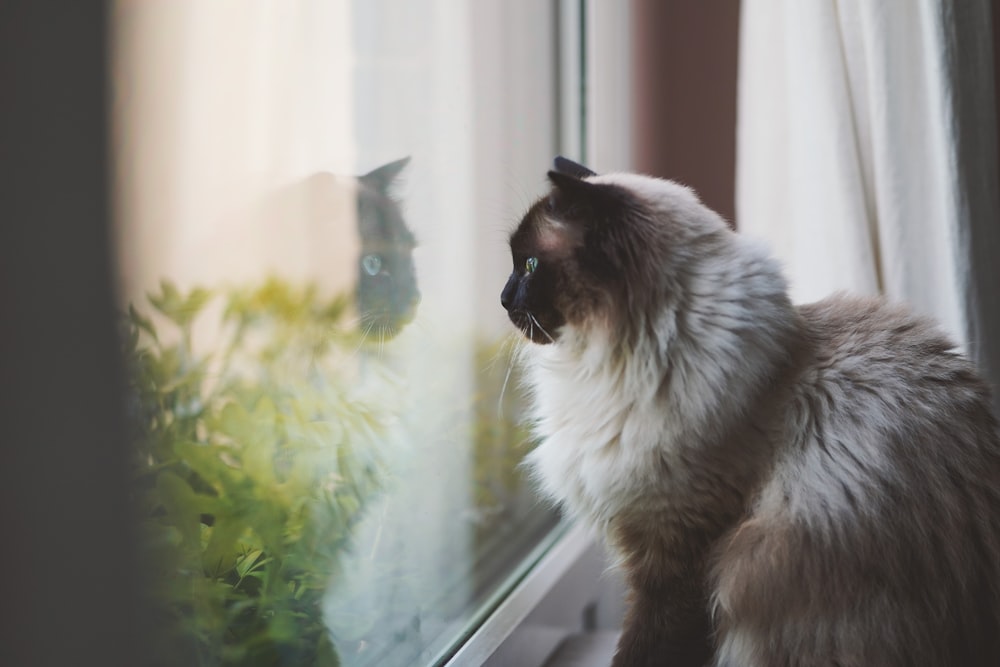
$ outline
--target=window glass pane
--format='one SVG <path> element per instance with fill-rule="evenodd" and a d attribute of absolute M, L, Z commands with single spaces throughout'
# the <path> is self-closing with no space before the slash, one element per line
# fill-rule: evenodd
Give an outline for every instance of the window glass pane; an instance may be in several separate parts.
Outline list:
<path fill-rule="evenodd" d="M 428 663 L 446 654 L 544 545 L 559 519 L 535 498 L 517 465 L 530 445 L 520 426 L 515 377 L 510 377 L 511 334 L 497 299 L 509 268 L 505 234 L 542 185 L 541 176 L 557 147 L 557 20 L 551 3 L 526 0 L 120 1 L 115 4 L 113 56 L 117 234 L 121 296 L 131 377 L 128 409 L 137 451 L 132 466 L 146 589 L 152 610 L 151 651 L 164 664 L 402 665 Z"/>

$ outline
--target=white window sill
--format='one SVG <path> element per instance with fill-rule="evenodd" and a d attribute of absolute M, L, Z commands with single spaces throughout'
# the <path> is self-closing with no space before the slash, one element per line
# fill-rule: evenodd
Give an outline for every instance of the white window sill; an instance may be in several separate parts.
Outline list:
<path fill-rule="evenodd" d="M 448 663 L 448 667 L 484 666 L 488 667 L 562 665 L 604 664 L 609 661 L 622 614 L 622 589 L 616 573 L 609 570 L 603 551 L 584 527 L 575 524 L 556 542 Z"/>

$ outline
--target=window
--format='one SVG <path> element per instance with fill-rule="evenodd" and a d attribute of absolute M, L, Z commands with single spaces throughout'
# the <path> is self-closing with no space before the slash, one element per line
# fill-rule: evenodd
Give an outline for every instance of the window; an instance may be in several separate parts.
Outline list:
<path fill-rule="evenodd" d="M 131 377 L 129 415 L 138 450 L 132 464 L 148 602 L 155 611 L 151 650 L 165 664 L 403 665 L 441 661 L 451 654 L 561 530 L 558 516 L 535 498 L 517 465 L 528 448 L 509 371 L 510 333 L 497 299 L 509 266 L 505 234 L 542 186 L 543 168 L 562 147 L 568 110 L 560 70 L 560 19 L 555 2 L 354 0 L 231 2 L 121 2 L 115 4 L 113 27 L 113 126 L 119 279 Z"/>

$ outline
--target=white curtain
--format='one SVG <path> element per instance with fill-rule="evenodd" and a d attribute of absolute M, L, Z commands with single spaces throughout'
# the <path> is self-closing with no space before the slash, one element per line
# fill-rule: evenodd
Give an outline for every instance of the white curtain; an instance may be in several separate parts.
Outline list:
<path fill-rule="evenodd" d="M 737 221 L 742 232 L 766 238 L 787 266 L 796 301 L 813 301 L 838 290 L 885 295 L 935 317 L 1000 386 L 1000 251 L 990 3 L 986 0 L 742 0 L 737 173 Z"/>

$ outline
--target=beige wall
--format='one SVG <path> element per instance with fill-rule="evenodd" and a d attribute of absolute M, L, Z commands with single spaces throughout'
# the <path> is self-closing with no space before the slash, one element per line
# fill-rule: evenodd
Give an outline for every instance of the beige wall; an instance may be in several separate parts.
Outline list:
<path fill-rule="evenodd" d="M 632 70 L 634 96 L 632 145 L 636 170 L 679 181 L 694 188 L 706 204 L 732 222 L 735 218 L 734 190 L 735 174 L 737 65 L 740 0 L 708 0 L 700 2 L 681 0 L 631 0 L 633 17 Z"/>

